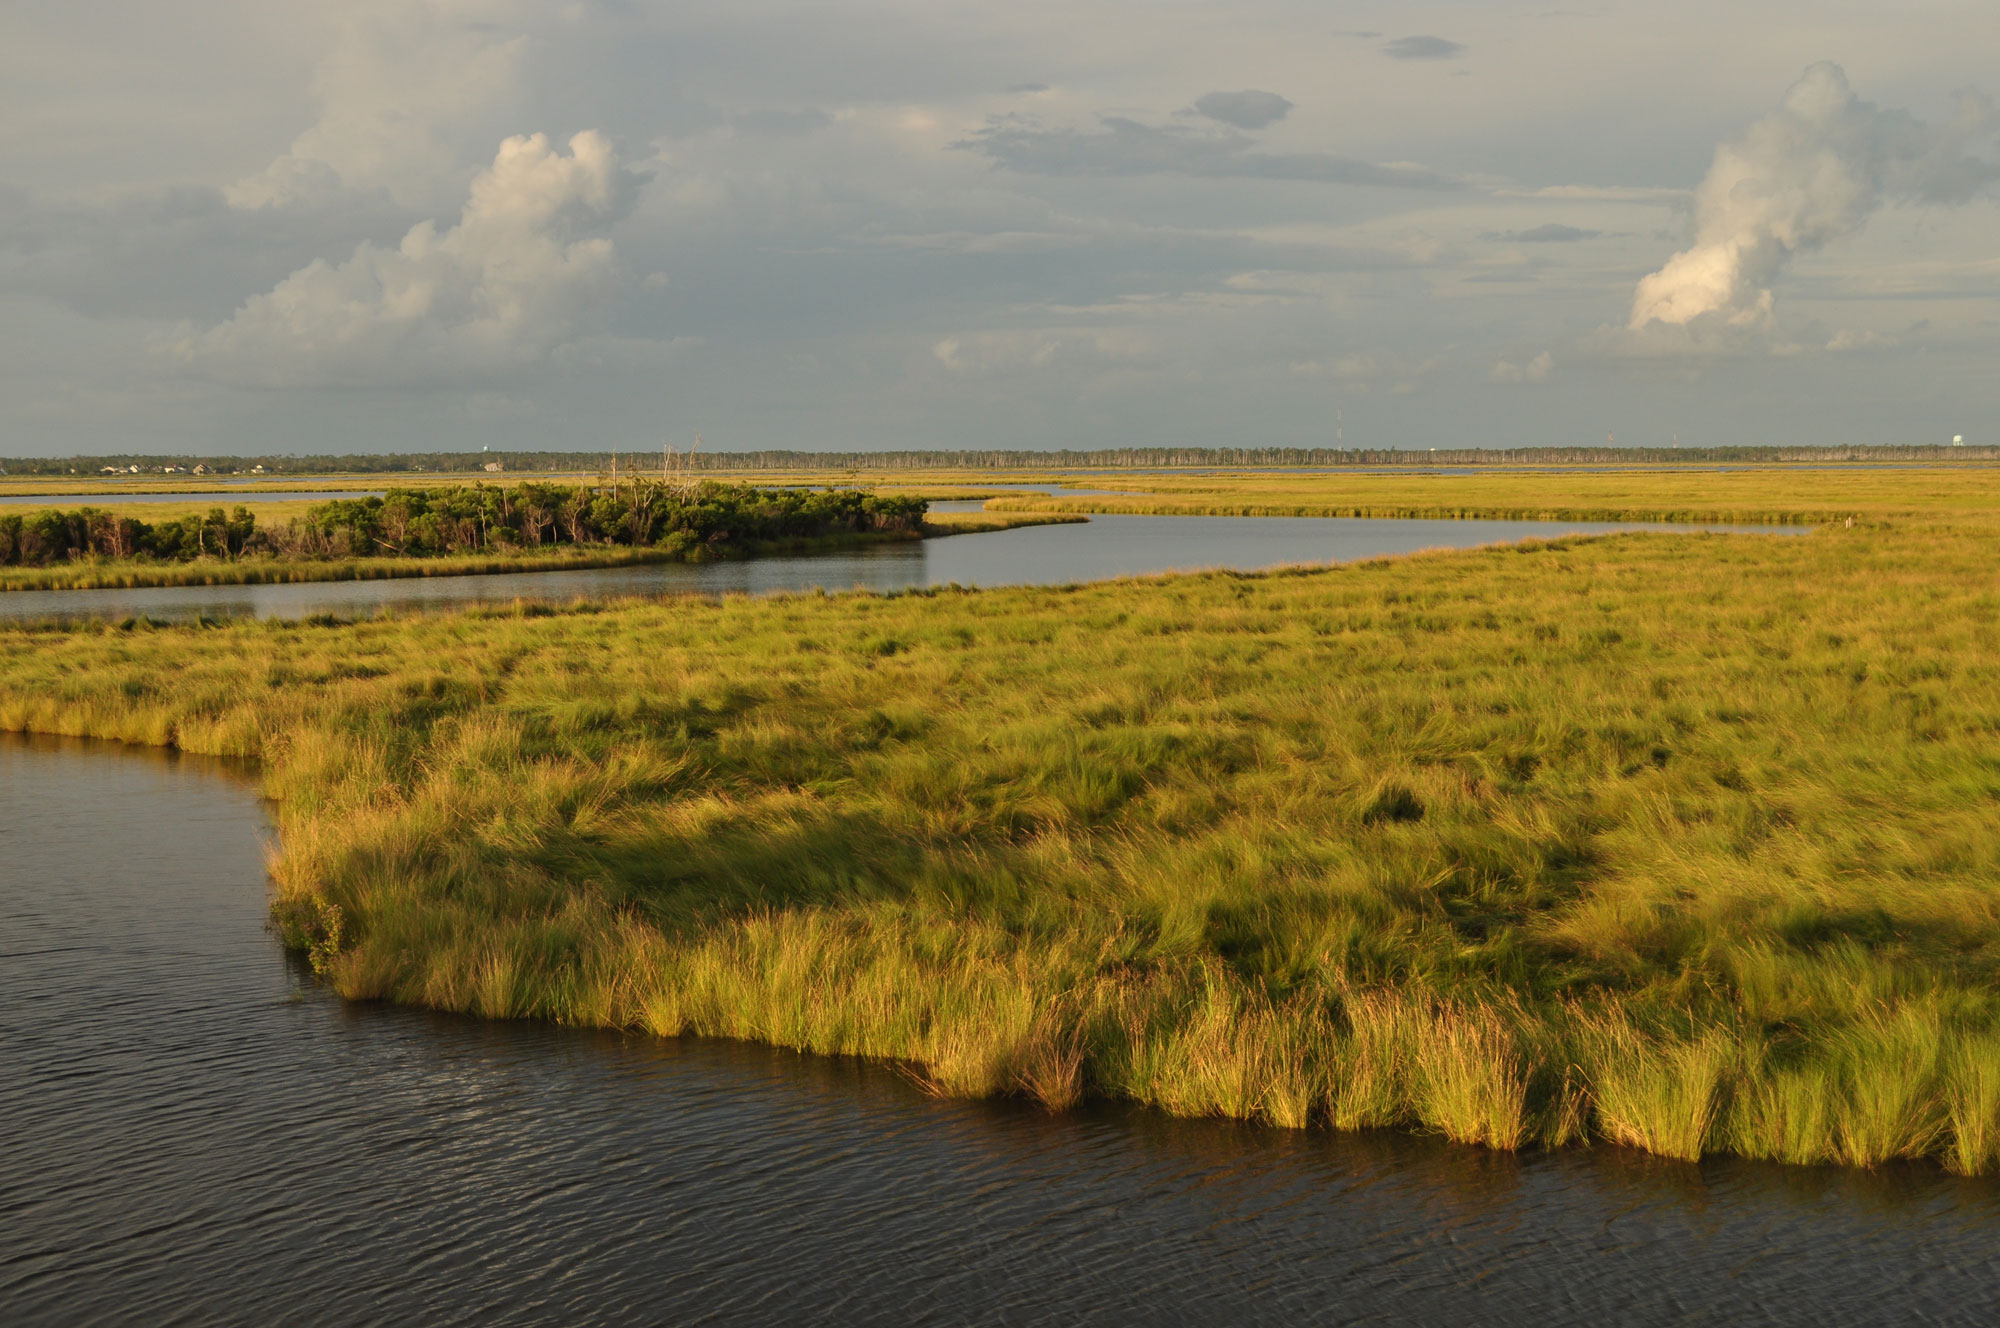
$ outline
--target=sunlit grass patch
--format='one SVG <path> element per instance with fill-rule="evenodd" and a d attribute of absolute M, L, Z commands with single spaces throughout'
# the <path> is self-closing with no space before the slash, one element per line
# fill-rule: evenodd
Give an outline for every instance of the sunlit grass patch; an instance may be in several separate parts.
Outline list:
<path fill-rule="evenodd" d="M 0 629 L 0 725 L 260 756 L 281 823 L 274 916 L 335 989 L 353 997 L 895 1059 L 939 1093 L 1022 1096 L 1058 1108 L 1095 1096 L 1286 1127 L 1415 1128 L 1488 1148 L 1547 1146 L 1588 1138 L 1688 1160 L 1711 1152 L 1867 1166 L 1916 1155 L 1968 1173 L 2000 1169 L 2000 617 L 1985 525 L 1845 526 L 1794 540 L 1634 534 L 1257 575 L 1207 574 L 1075 587 L 501 607 L 362 622 Z"/>

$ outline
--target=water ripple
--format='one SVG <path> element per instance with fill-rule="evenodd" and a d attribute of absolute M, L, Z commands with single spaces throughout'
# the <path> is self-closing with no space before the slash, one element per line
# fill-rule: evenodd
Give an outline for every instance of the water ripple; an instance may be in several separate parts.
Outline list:
<path fill-rule="evenodd" d="M 1259 1324 L 1264 1323 L 1989 1323 L 2000 1292 L 2000 1188 L 1909 1166 L 1867 1173 L 1712 1162 L 1693 1167 L 1602 1149 L 1513 1158 L 1396 1136 L 1293 1134 L 1109 1108 L 1052 1117 L 1018 1105 L 935 1101 L 884 1068 L 731 1043 L 659 1041 L 344 1004 L 322 994 L 264 928 L 263 816 L 252 791 L 215 768 L 76 744 L 0 741 L 0 820 L 8 837 L 0 906 L 0 1302 L 6 1322 L 303 1323 Z"/>

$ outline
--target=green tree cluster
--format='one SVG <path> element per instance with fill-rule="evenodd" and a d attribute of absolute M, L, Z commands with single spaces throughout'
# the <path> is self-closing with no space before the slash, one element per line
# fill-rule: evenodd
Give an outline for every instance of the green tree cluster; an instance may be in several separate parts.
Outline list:
<path fill-rule="evenodd" d="M 148 557 L 163 561 L 190 561 L 204 557 L 235 557 L 254 547 L 259 538 L 254 516 L 240 504 L 229 514 L 217 506 L 204 515 L 192 515 L 153 524 L 89 506 L 71 510 L 46 509 L 20 514 L 0 514 L 0 566 L 40 566 L 91 557 L 114 559 Z"/>
<path fill-rule="evenodd" d="M 552 545 L 659 547 L 683 553 L 713 546 L 873 532 L 917 533 L 927 506 L 923 499 L 885 496 L 853 490 L 772 489 L 713 482 L 684 487 L 643 480 L 613 487 L 528 483 L 511 487 L 461 486 L 398 490 L 384 497 L 332 501 L 312 508 L 292 532 L 303 543 L 319 542 L 330 551 L 369 556 L 427 556 Z"/>

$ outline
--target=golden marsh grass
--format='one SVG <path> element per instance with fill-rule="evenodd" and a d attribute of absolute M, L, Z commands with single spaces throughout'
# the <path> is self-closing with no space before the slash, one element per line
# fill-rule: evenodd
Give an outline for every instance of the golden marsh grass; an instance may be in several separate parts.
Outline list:
<path fill-rule="evenodd" d="M 944 1093 L 1022 1093 L 1058 1107 L 1095 1095 L 1284 1126 L 1409 1127 L 1503 1149 L 1595 1138 L 1684 1159 L 1710 1152 L 1857 1165 L 1921 1156 L 1966 1173 L 2000 1169 L 2000 526 L 1908 481 L 1859 520 L 1802 536 L 1625 534 L 1255 575 L 1205 574 L 1054 588 L 515 607 L 357 622 L 0 630 L 0 725 L 260 757 L 282 827 L 274 916 L 340 993 L 489 1015 L 738 1038 L 909 1062 Z"/>

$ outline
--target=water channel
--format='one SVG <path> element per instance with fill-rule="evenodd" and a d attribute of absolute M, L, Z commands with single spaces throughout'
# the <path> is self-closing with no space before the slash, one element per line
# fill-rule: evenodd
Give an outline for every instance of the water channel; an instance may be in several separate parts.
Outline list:
<path fill-rule="evenodd" d="M 41 618 L 180 619 L 244 616 L 297 618 L 320 614 L 355 616 L 381 610 L 544 599 L 862 589 L 885 591 L 940 585 L 989 586 L 1066 583 L 1203 568 L 1255 569 L 1287 564 L 1343 562 L 1436 548 L 1461 548 L 1526 539 L 1644 529 L 1679 529 L 1726 533 L 1762 529 L 1797 535 L 1808 527 L 1671 527 L 1636 523 L 1255 517 L 1094 515 L 1086 522 L 873 546 L 846 552 L 701 564 L 665 564 L 593 570 L 278 585 L 0 592 L 0 620 Z M 934 503 L 933 511 L 977 510 L 979 502 Z"/>
<path fill-rule="evenodd" d="M 695 1039 L 667 1041 L 347 1004 L 324 993 L 264 926 L 266 814 L 244 769 L 116 746 L 0 736 L 0 1321 L 11 1323 L 1528 1324 L 1989 1324 L 2000 1289 L 2000 1184 L 1952 1179 L 1925 1165 L 1866 1172 L 1735 1163 L 1672 1164 L 1604 1147 L 1514 1157 L 1393 1134 L 1290 1133 L 1104 1106 L 1055 1116 L 1021 1104 L 937 1101 L 889 1067 Z"/>

